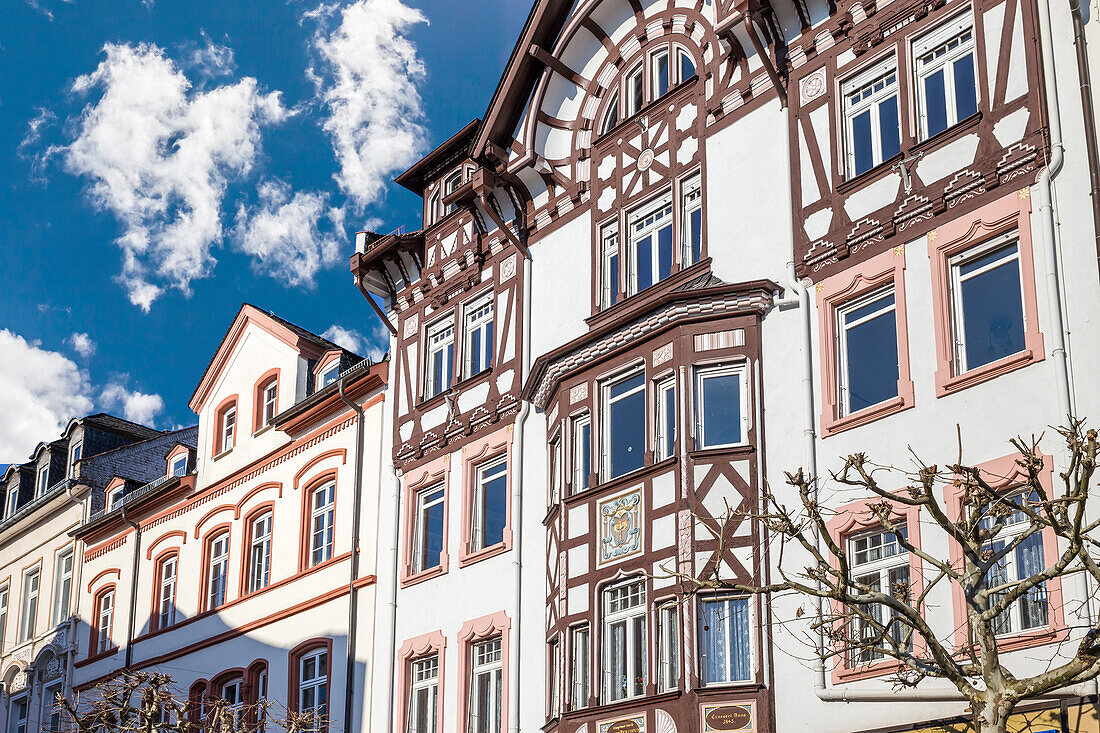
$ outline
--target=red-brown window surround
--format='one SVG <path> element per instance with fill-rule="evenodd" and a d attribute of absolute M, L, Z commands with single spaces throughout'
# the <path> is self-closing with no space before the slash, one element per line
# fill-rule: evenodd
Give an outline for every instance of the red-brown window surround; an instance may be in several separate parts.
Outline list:
<path fill-rule="evenodd" d="M 277 367 L 267 371 L 259 377 L 254 386 L 253 395 L 253 433 L 258 432 L 265 427 L 264 421 L 265 393 L 267 389 L 273 382 L 276 386 L 277 393 L 281 369 Z M 278 412 L 278 397 L 276 397 L 276 413 Z M 238 413 L 238 423 L 241 417 Z"/>
<path fill-rule="evenodd" d="M 217 456 L 225 452 L 224 443 L 224 417 L 230 408 L 237 407 L 238 401 L 238 395 L 234 394 L 225 398 L 217 407 L 214 414 L 214 438 L 212 448 L 212 456 Z M 234 448 L 239 439 L 239 433 L 241 422 L 241 415 L 238 407 L 234 427 Z"/>
<path fill-rule="evenodd" d="M 174 547 L 164 551 L 158 555 L 154 561 L 152 604 L 148 626 L 149 631 L 160 630 L 160 609 L 162 598 L 162 569 L 168 560 L 175 558 L 177 562 L 176 581 L 176 594 L 178 598 L 179 580 L 179 548 Z"/>
<path fill-rule="evenodd" d="M 446 640 L 441 631 L 438 630 L 406 640 L 401 646 L 397 655 L 399 661 L 397 682 L 400 693 L 400 708 L 397 712 L 398 730 L 407 729 L 412 676 L 412 665 L 416 660 L 433 655 L 438 656 L 436 733 L 440 733 L 443 728 L 444 699 L 446 690 L 445 681 L 446 666 L 445 664 Z"/>
<path fill-rule="evenodd" d="M 326 650 L 327 658 L 327 678 L 326 683 L 328 696 L 327 708 L 331 719 L 332 681 L 332 676 L 334 660 L 332 653 L 332 639 L 319 637 L 304 641 L 292 649 L 288 655 L 288 687 L 287 708 L 292 712 L 299 713 L 299 692 L 301 669 L 301 660 L 310 653 L 322 649 Z"/>
<path fill-rule="evenodd" d="M 88 657 L 94 657 L 99 655 L 99 621 L 102 601 L 109 592 L 116 595 L 112 598 L 111 621 L 110 627 L 107 631 L 109 645 L 103 653 L 106 654 L 118 648 L 110 639 L 113 634 L 113 629 L 117 614 L 117 599 L 116 586 L 112 583 L 97 590 L 93 598 L 93 621 L 91 625 L 89 642 Z"/>
<path fill-rule="evenodd" d="M 239 597 L 243 597 L 250 593 L 249 584 L 251 573 L 251 560 L 254 522 L 266 513 L 272 514 L 271 531 L 272 550 L 268 584 L 269 586 L 274 576 L 274 540 L 275 536 L 274 513 L 275 501 L 271 500 L 255 506 L 245 517 L 243 523 L 243 537 L 240 566 Z"/>

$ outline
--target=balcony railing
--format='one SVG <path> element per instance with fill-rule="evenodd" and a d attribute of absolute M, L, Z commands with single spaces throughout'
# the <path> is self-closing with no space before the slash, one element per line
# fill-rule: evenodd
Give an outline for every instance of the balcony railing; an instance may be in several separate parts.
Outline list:
<path fill-rule="evenodd" d="M 120 502 L 111 506 L 107 506 L 93 513 L 88 520 L 89 522 L 97 520 L 130 504 L 154 492 L 159 488 L 173 480 L 181 478 L 175 475 L 164 475 L 124 495 Z"/>

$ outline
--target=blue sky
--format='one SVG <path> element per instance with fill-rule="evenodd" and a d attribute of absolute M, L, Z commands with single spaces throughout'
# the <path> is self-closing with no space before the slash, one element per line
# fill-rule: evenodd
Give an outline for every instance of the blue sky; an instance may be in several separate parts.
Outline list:
<path fill-rule="evenodd" d="M 389 182 L 394 175 L 484 110 L 530 7 L 530 0 L 252 0 L 3 0 L 0 21 L 0 287 L 0 464 L 22 460 L 35 442 L 52 437 L 72 414 L 102 409 L 167 427 L 194 422 L 186 402 L 241 301 L 252 302 L 319 333 L 336 326 L 364 352 L 377 348 L 378 325 L 347 271 L 354 230 L 417 225 L 419 199 Z"/>

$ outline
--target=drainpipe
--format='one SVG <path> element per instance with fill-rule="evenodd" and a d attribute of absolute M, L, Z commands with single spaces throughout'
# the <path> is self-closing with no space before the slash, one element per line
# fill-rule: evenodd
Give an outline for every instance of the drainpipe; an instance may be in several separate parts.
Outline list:
<path fill-rule="evenodd" d="M 364 438 L 364 411 L 362 407 L 348 398 L 345 391 L 347 376 L 339 377 L 338 392 L 341 401 L 356 413 L 356 441 L 354 471 L 354 489 L 352 525 L 352 545 L 348 588 L 349 594 L 346 672 L 345 676 L 344 733 L 350 733 L 354 701 L 354 679 L 357 621 L 357 591 L 355 584 L 358 578 L 359 566 L 360 516 L 361 509 L 363 444 Z"/>
<path fill-rule="evenodd" d="M 74 598 L 69 621 L 68 642 L 68 650 L 66 656 L 66 672 L 63 693 L 67 699 L 72 699 L 72 680 L 75 667 L 75 661 L 80 600 L 83 594 L 78 590 L 81 586 L 83 563 L 77 554 L 78 550 L 77 543 L 74 543 Z M 71 482 L 66 488 L 66 493 L 70 501 L 81 506 L 81 525 L 85 524 L 87 506 L 75 493 L 75 482 Z"/>
<path fill-rule="evenodd" d="M 1084 125 L 1084 132 L 1090 180 L 1090 191 L 1097 258 L 1100 266 L 1100 164 L 1098 160 L 1096 122 L 1088 63 L 1088 55 L 1081 9 L 1080 0 L 1070 0 L 1070 11 L 1073 25 L 1076 56 Z"/>
<path fill-rule="evenodd" d="M 123 501 L 121 509 L 121 518 L 124 523 L 133 528 L 135 533 L 132 563 L 129 614 L 127 625 L 127 638 L 124 669 L 128 671 L 132 664 L 132 647 L 134 635 L 134 619 L 136 612 L 137 592 L 141 537 L 140 525 L 127 517 L 125 501 Z"/>
<path fill-rule="evenodd" d="M 520 660 L 522 584 L 523 482 L 524 426 L 530 411 L 530 402 L 523 400 L 516 419 L 513 437 L 513 457 L 514 463 L 512 495 L 514 573 L 515 591 L 515 618 L 512 628 L 509 653 L 509 695 L 510 699 L 509 718 L 509 733 L 520 733 Z M 530 354 L 531 312 L 532 306 L 531 257 L 523 258 L 523 324 L 520 384 L 524 383 L 530 372 Z"/>

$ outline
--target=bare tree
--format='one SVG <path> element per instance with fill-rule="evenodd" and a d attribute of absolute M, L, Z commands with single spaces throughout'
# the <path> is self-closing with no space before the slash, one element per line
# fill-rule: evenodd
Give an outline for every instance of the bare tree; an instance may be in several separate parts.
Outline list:
<path fill-rule="evenodd" d="M 234 706 L 224 699 L 209 697 L 196 706 L 192 702 L 178 696 L 170 676 L 164 673 L 125 673 L 99 685 L 71 700 L 59 694 L 56 703 L 70 721 L 68 728 L 76 733 L 247 733 L 274 728 L 290 733 L 316 733 L 327 730 L 328 722 L 312 713 L 299 713 L 285 710 L 277 711 L 266 701 L 246 706 Z"/>
<path fill-rule="evenodd" d="M 802 470 L 786 474 L 788 484 L 797 492 L 798 504 L 791 508 L 765 487 L 760 512 L 728 510 L 711 532 L 720 545 L 727 534 L 723 526 L 750 517 L 766 526 L 776 552 L 777 582 L 758 586 L 742 584 L 723 578 L 720 564 L 706 576 L 683 579 L 688 593 L 719 589 L 771 596 L 793 595 L 815 600 L 816 610 L 807 618 L 822 662 L 845 658 L 850 663 L 883 658 L 894 664 L 893 683 L 911 688 L 930 678 L 949 681 L 969 704 L 973 729 L 985 733 L 1003 733 L 1015 705 L 1100 676 L 1100 622 L 1094 619 L 1065 640 L 1042 671 L 1010 669 L 1003 654 L 1003 627 L 1015 603 L 1019 613 L 1045 614 L 1051 609 L 1045 587 L 1053 579 L 1084 572 L 1100 586 L 1100 568 L 1090 552 L 1100 546 L 1100 519 L 1085 514 L 1098 450 L 1097 433 L 1078 422 L 1056 431 L 1064 441 L 1066 469 L 1049 491 L 1043 479 L 1045 465 L 1038 438 L 1013 440 L 1016 470 L 1012 477 L 996 476 L 962 461 L 961 436 L 957 462 L 944 468 L 924 464 L 914 455 L 914 469 L 876 465 L 863 453 L 852 454 L 831 478 L 840 486 L 855 489 L 871 500 L 854 520 L 884 533 L 884 537 L 919 561 L 922 584 L 898 581 L 887 587 L 855 572 L 849 546 L 828 529 L 837 512 L 819 499 L 817 482 Z M 964 599 L 965 644 L 956 644 L 957 633 L 937 634 L 928 617 L 945 609 L 928 609 L 927 600 L 937 589 L 953 591 Z M 944 533 L 952 551 L 947 558 L 934 556 L 912 541 L 900 516 L 904 509 L 919 507 L 923 535 L 927 528 Z M 1031 551 L 1031 565 L 1011 579 L 1004 571 L 1009 556 L 1036 547 L 1044 533 L 1057 538 L 1057 556 Z M 942 496 L 961 496 L 956 506 Z"/>

